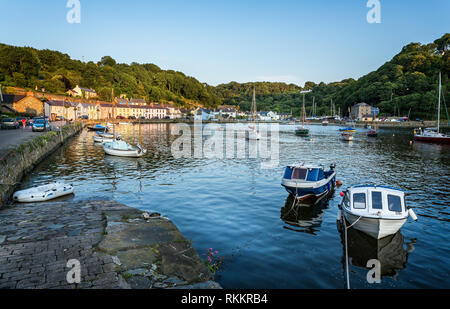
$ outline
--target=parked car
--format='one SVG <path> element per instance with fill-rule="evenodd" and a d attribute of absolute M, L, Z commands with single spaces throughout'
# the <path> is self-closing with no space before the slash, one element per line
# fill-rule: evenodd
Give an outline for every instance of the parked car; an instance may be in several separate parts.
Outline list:
<path fill-rule="evenodd" d="M 65 117 L 61 116 L 56 116 L 55 119 L 55 121 L 64 121 L 65 119 Z"/>
<path fill-rule="evenodd" d="M 83 115 L 78 117 L 79 119 L 83 119 L 88 120 L 89 118 L 89 116 L 87 115 Z"/>
<path fill-rule="evenodd" d="M 35 132 L 42 132 L 42 131 L 50 129 L 50 126 L 48 120 L 40 119 L 36 119 L 32 127 L 32 131 Z"/>
<path fill-rule="evenodd" d="M 20 125 L 16 119 L 12 118 L 3 118 L 1 122 L 1 129 L 17 129 L 21 126 Z"/>
<path fill-rule="evenodd" d="M 136 117 L 134 116 L 129 116 L 128 119 L 132 120 L 136 120 Z"/>
<path fill-rule="evenodd" d="M 116 119 L 125 119 L 125 117 L 123 116 L 117 116 Z"/>

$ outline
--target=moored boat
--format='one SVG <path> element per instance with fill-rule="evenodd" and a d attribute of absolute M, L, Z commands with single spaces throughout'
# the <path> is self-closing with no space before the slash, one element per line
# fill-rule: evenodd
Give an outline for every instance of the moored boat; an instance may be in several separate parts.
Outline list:
<path fill-rule="evenodd" d="M 441 77 L 441 73 L 439 73 L 439 89 L 437 117 L 437 128 L 429 128 L 422 130 L 421 128 L 414 130 L 414 138 L 416 141 L 427 142 L 435 143 L 450 144 L 450 136 L 440 133 L 440 124 L 441 96 L 442 88 Z"/>
<path fill-rule="evenodd" d="M 414 130 L 414 138 L 416 141 L 427 142 L 446 144 L 450 144 L 450 136 L 444 134 L 439 132 L 436 128 L 428 128 L 423 130 L 421 128 Z"/>
<path fill-rule="evenodd" d="M 378 135 L 377 131 L 373 130 L 369 130 L 367 133 L 367 136 L 370 137 L 377 137 Z"/>
<path fill-rule="evenodd" d="M 141 157 L 147 153 L 148 152 L 139 145 L 139 144 L 135 147 L 126 142 L 122 140 L 115 140 L 113 141 L 107 142 L 103 142 L 103 148 L 106 154 L 114 156 L 129 157 Z"/>
<path fill-rule="evenodd" d="M 309 165 L 301 165 L 299 166 L 287 166 L 281 183 L 283 187 L 299 201 L 310 204 L 315 204 L 324 198 L 334 190 L 336 181 L 335 165 L 330 166 L 330 170 L 326 171 L 324 170 L 323 166 Z"/>
<path fill-rule="evenodd" d="M 13 195 L 13 200 L 17 202 L 25 203 L 40 202 L 51 200 L 56 198 L 74 193 L 74 188 L 72 184 L 68 184 L 60 183 L 55 182 L 47 185 L 39 186 L 15 192 Z"/>
<path fill-rule="evenodd" d="M 323 122 L 322 120 L 322 126 L 328 126 L 329 123 L 328 120 L 324 120 Z"/>
<path fill-rule="evenodd" d="M 385 186 L 365 185 L 351 186 L 346 191 L 341 193 L 343 197 L 342 201 L 339 205 L 340 212 L 352 227 L 369 235 L 374 238 L 379 239 L 397 233 L 404 224 L 410 215 L 414 220 L 418 220 L 411 208 L 407 209 L 405 202 L 405 195 L 402 190 Z M 339 214 L 338 218 L 342 217 Z"/>
<path fill-rule="evenodd" d="M 350 132 L 345 132 L 341 134 L 341 140 L 346 141 L 353 141 L 353 137 L 354 138 L 352 133 Z"/>
<path fill-rule="evenodd" d="M 245 136 L 246 140 L 260 140 L 261 136 L 259 132 L 257 131 L 256 126 L 256 98 L 255 87 L 253 90 L 252 104 L 251 109 L 251 117 L 252 123 L 245 132 Z"/>
<path fill-rule="evenodd" d="M 88 130 L 93 131 L 105 132 L 109 131 L 109 128 L 101 125 L 97 125 L 89 127 L 88 126 Z"/>

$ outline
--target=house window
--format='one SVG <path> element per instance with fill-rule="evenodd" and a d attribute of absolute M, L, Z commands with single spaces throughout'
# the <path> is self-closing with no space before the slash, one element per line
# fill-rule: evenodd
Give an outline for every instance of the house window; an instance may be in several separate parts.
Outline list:
<path fill-rule="evenodd" d="M 365 209 L 366 207 L 366 194 L 364 193 L 357 193 L 353 194 L 353 208 L 356 209 Z"/>

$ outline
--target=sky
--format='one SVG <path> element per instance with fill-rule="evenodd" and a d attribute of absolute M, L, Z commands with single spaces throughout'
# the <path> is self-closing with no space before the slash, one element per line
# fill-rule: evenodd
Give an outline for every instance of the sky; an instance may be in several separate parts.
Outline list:
<path fill-rule="evenodd" d="M 379 0 L 381 23 L 369 23 L 366 16 L 371 9 L 367 7 L 368 0 L 280 0 L 276 1 L 256 0 L 230 0 L 224 1 L 208 0 L 148 0 L 144 1 L 130 0 L 78 0 L 81 6 L 80 23 L 69 23 L 66 16 L 71 9 L 67 7 L 68 0 L 0 0 L 0 43 L 61 51 L 75 59 L 98 62 L 102 56 L 111 56 L 119 63 L 153 63 L 164 69 L 180 71 L 201 81 L 213 85 L 231 82 L 278 81 L 303 85 L 306 81 L 327 82 L 339 81 L 346 78 L 358 78 L 376 69 L 389 60 L 410 42 L 430 43 L 450 30 L 450 0 Z"/>

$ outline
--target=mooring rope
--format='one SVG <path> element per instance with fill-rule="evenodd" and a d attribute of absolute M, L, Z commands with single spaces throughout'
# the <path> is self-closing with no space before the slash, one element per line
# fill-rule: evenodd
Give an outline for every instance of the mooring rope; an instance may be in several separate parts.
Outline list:
<path fill-rule="evenodd" d="M 346 268 L 346 275 L 347 285 L 347 289 L 350 289 L 349 272 L 348 253 L 348 245 L 347 234 L 347 230 L 355 225 L 362 217 L 361 215 L 358 219 L 349 226 L 347 228 L 345 217 L 342 217 L 343 224 L 344 226 L 345 244 L 345 250 Z"/>

